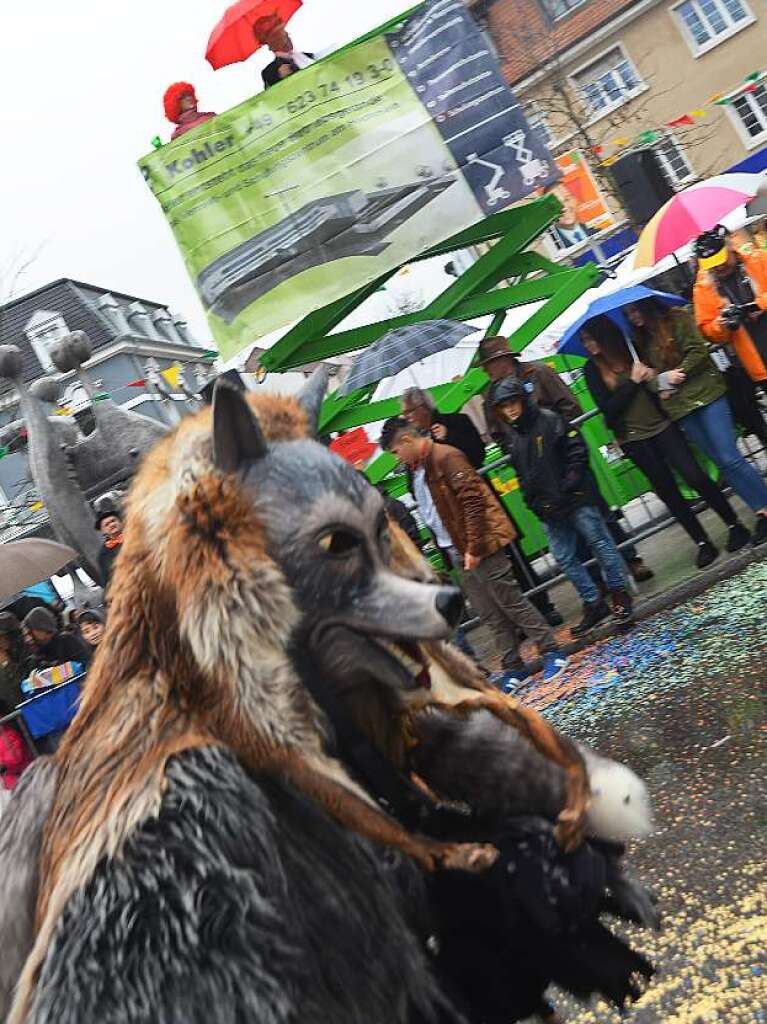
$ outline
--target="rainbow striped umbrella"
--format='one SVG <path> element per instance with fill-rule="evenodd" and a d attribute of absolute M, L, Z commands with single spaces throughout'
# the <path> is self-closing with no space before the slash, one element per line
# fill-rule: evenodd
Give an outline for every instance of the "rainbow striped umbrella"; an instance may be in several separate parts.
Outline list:
<path fill-rule="evenodd" d="M 765 185 L 765 177 L 759 174 L 734 173 L 718 175 L 690 186 L 667 201 L 657 212 L 641 232 L 634 255 L 634 268 L 652 267 L 662 259 L 672 254 L 695 239 L 700 234 L 715 227 L 726 215 L 754 198 Z"/>

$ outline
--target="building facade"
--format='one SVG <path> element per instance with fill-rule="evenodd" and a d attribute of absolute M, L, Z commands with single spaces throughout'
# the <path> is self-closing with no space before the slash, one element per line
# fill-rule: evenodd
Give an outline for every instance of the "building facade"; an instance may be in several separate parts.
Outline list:
<path fill-rule="evenodd" d="M 496 51 L 507 78 L 527 112 L 531 126 L 543 136 L 553 153 L 563 159 L 569 154 L 586 163 L 601 194 L 614 214 L 612 226 L 603 231 L 597 218 L 594 223 L 600 236 L 609 239 L 626 226 L 608 170 L 613 160 L 638 148 L 654 148 L 666 179 L 677 189 L 695 180 L 731 169 L 757 171 L 767 168 L 767 0 L 477 0 L 471 5 Z M 563 246 L 555 234 L 549 237 L 550 254 L 570 257 L 589 247 L 589 242 L 570 235 Z"/>
<path fill-rule="evenodd" d="M 51 359 L 51 347 L 65 334 L 82 330 L 89 336 L 94 354 L 86 365 L 93 385 L 125 406 L 171 426 L 177 423 L 186 403 L 195 404 L 193 396 L 211 375 L 210 354 L 192 336 L 185 321 L 157 303 L 63 278 L 0 306 L 0 344 L 17 346 L 22 351 L 25 381 L 30 382 L 49 375 L 58 381 L 58 405 L 51 408 L 51 414 L 69 417 L 85 435 L 93 428 L 91 406 L 74 374 L 58 374 Z M 45 509 L 39 506 L 26 459 L 24 425 L 20 422 L 15 389 L 10 381 L 0 379 L 0 428 L 7 434 L 0 459 L 0 541 L 44 530 L 47 520 Z M 181 373 L 171 372 L 172 385 L 160 373 L 179 366 Z"/>

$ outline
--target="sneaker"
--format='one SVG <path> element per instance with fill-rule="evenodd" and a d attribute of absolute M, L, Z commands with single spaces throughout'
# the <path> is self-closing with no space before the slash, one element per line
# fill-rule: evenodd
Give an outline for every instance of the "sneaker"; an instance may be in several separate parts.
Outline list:
<path fill-rule="evenodd" d="M 757 546 L 767 541 L 767 516 L 760 514 L 756 518 L 756 523 L 752 535 L 752 545 Z"/>
<path fill-rule="evenodd" d="M 696 560 L 696 564 L 697 568 L 701 569 L 705 568 L 714 562 L 719 554 L 719 550 L 709 541 L 707 540 L 698 544 L 698 552 Z"/>
<path fill-rule="evenodd" d="M 624 589 L 618 589 L 613 591 L 611 595 L 612 605 L 612 614 L 613 620 L 617 625 L 626 627 L 631 625 L 634 621 L 633 610 L 633 601 L 631 595 Z"/>
<path fill-rule="evenodd" d="M 575 638 L 583 636 L 590 632 L 597 625 L 611 616 L 611 610 L 605 600 L 600 598 L 596 601 L 584 604 L 584 612 L 582 620 L 577 624 L 571 628 L 571 635 Z"/>
<path fill-rule="evenodd" d="M 562 654 L 558 652 L 550 652 L 543 655 L 543 682 L 550 682 L 559 677 L 564 671 L 568 664 L 568 659 Z"/>
<path fill-rule="evenodd" d="M 749 542 L 751 538 L 751 532 L 742 524 L 738 522 L 729 527 L 729 534 L 726 549 L 728 553 L 734 553 L 746 546 Z"/>
<path fill-rule="evenodd" d="M 504 672 L 496 684 L 503 693 L 510 696 L 519 690 L 531 680 L 531 675 L 527 669 L 521 669 L 514 672 Z"/>
<path fill-rule="evenodd" d="M 648 581 L 654 578 L 654 572 L 645 564 L 641 558 L 637 558 L 628 562 L 628 568 L 634 580 L 639 583 Z"/>

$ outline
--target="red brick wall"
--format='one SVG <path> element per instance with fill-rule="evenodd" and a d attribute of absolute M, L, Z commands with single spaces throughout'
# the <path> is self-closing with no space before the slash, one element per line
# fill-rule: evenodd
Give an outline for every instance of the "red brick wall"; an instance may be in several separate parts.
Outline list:
<path fill-rule="evenodd" d="M 498 49 L 504 73 L 512 85 L 532 72 L 538 66 L 579 41 L 623 11 L 635 5 L 639 0 L 589 0 L 570 14 L 552 23 L 545 14 L 539 0 L 484 0 L 474 6 L 480 12 L 484 10 L 489 31 Z"/>

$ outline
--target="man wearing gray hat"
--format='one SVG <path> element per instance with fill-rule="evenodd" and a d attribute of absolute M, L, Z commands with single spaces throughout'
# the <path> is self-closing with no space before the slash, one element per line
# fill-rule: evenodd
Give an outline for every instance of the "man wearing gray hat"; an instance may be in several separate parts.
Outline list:
<path fill-rule="evenodd" d="M 58 622 L 54 613 L 45 607 L 32 608 L 21 623 L 31 649 L 36 668 L 44 668 L 75 660 L 87 667 L 92 657 L 92 651 L 84 641 L 78 636 L 60 631 Z"/>

